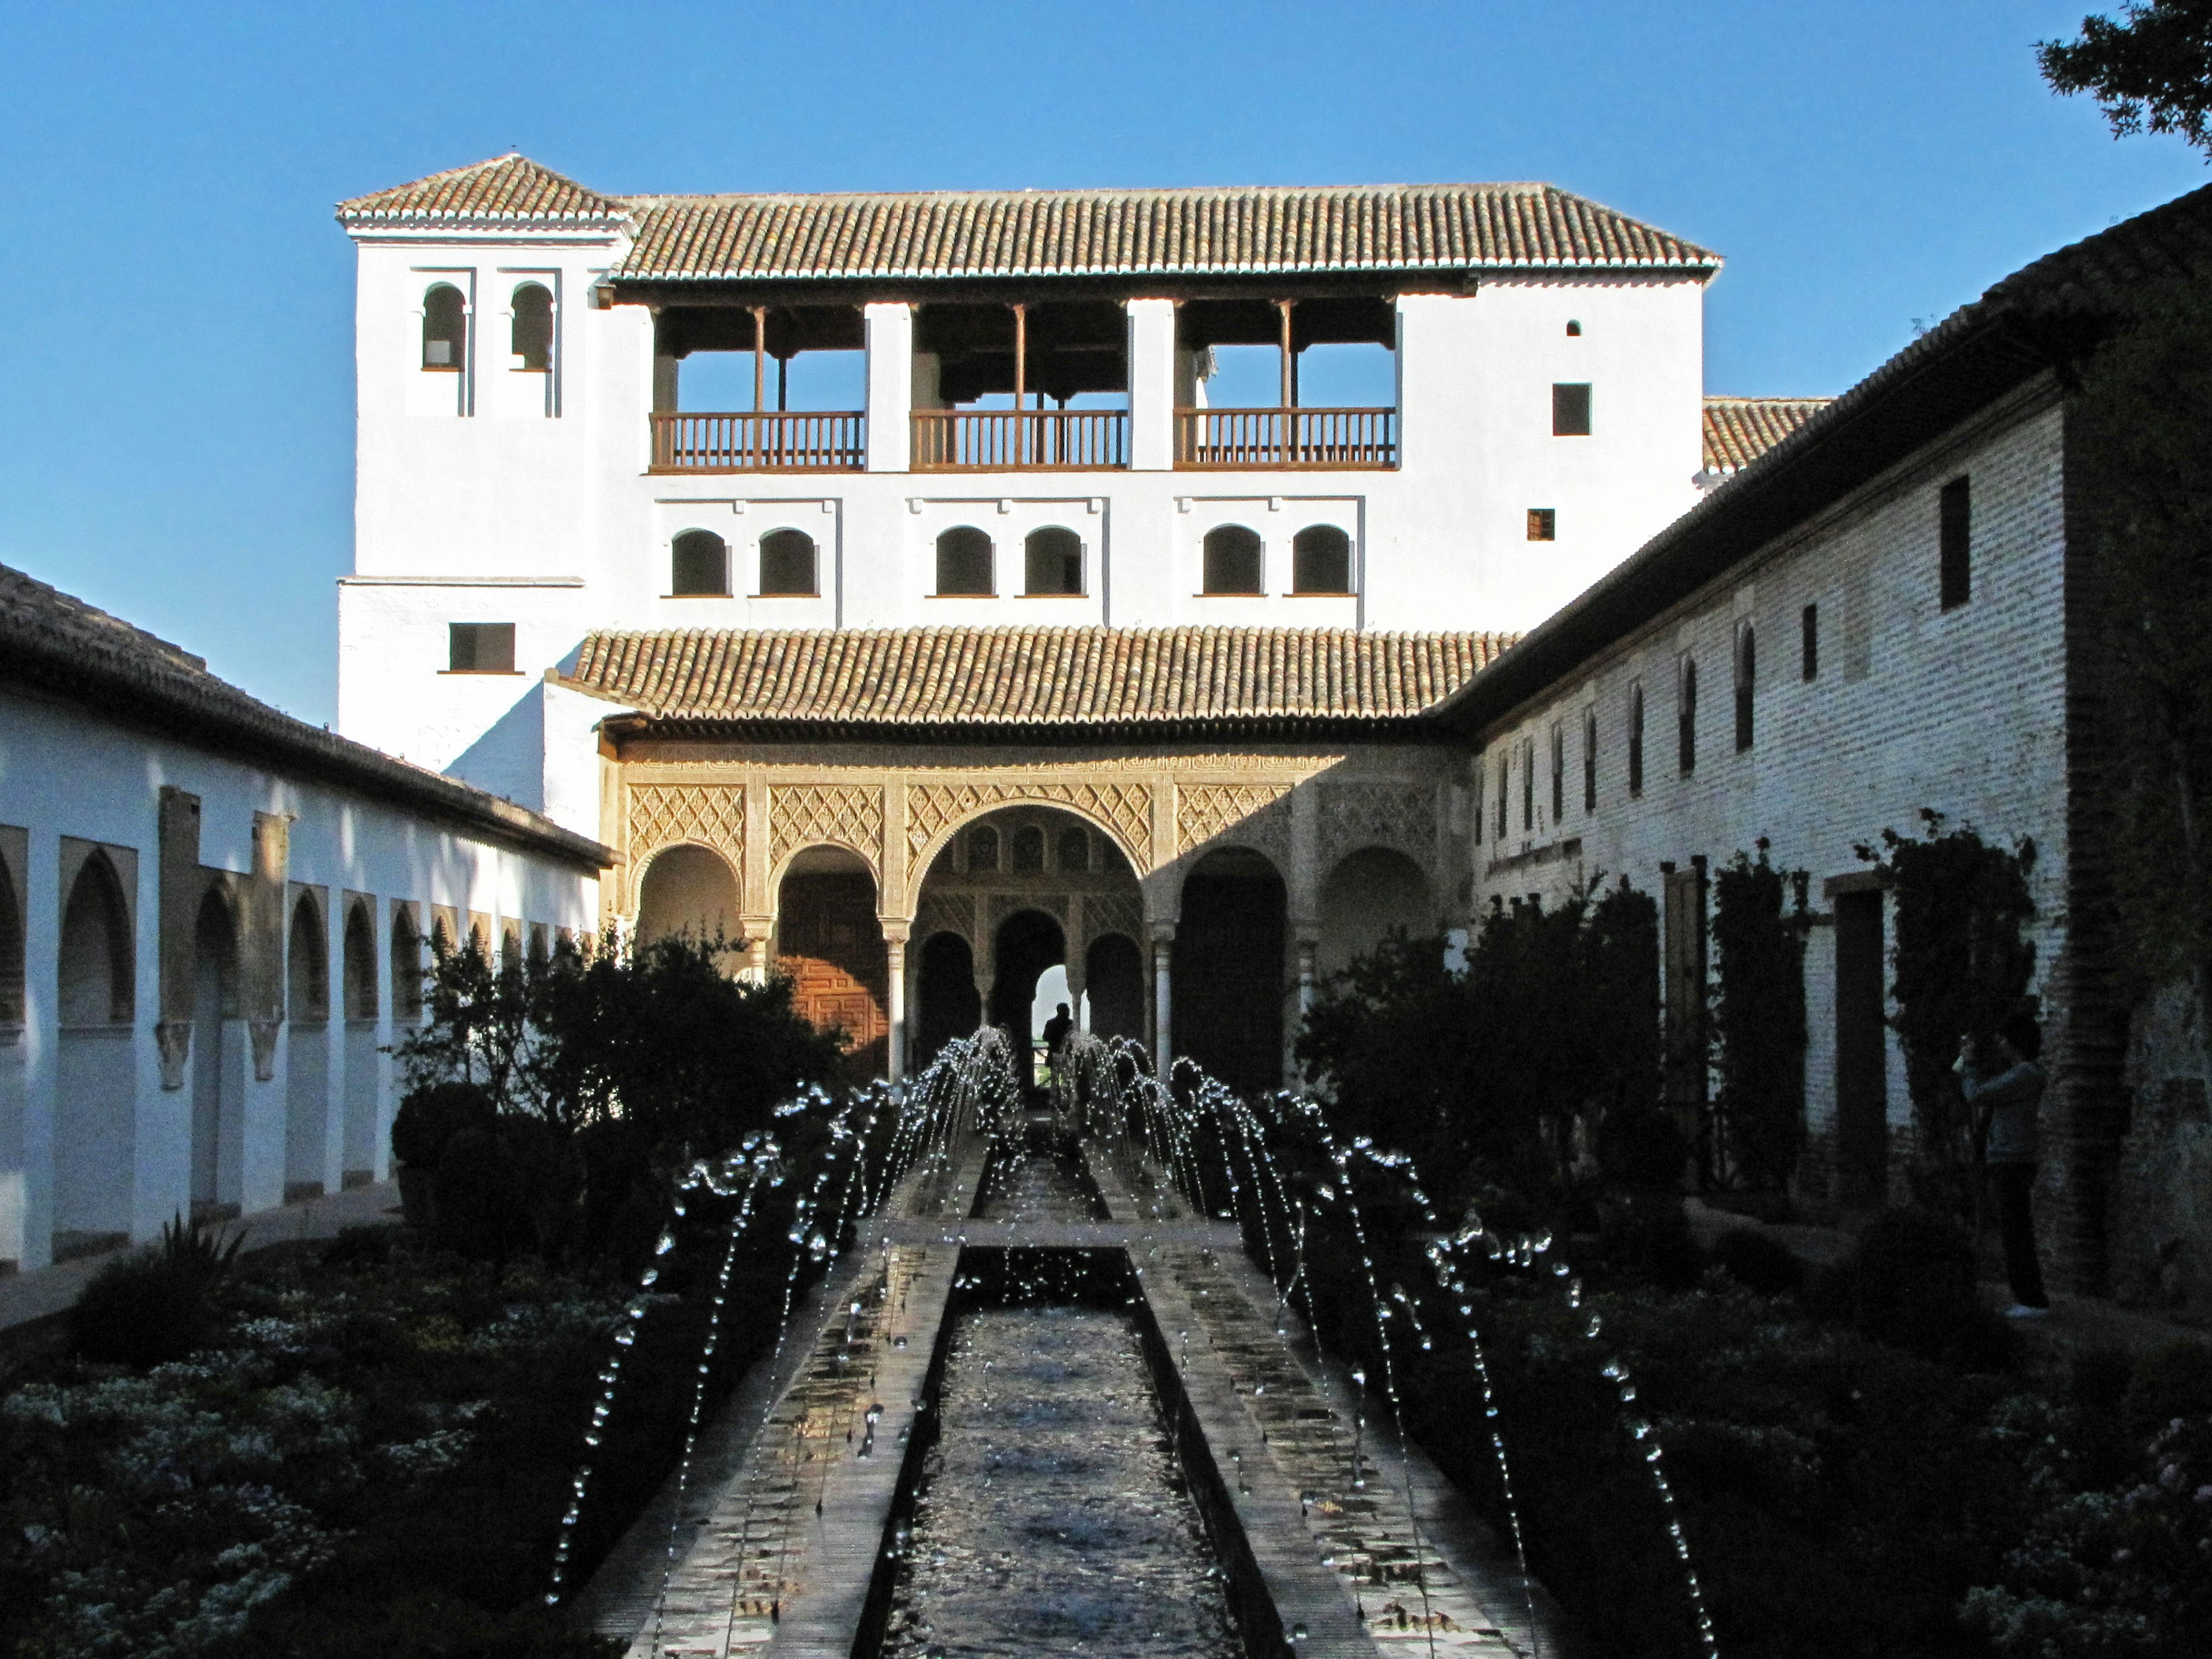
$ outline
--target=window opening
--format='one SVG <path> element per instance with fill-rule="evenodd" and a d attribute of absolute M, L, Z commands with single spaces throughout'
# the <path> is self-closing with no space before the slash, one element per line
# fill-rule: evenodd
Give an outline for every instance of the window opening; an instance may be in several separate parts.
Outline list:
<path fill-rule="evenodd" d="M 1583 326 L 1578 319 L 1569 319 L 1565 325 L 1565 334 L 1571 337 L 1579 337 L 1583 332 Z"/>
<path fill-rule="evenodd" d="M 1487 799 L 1487 769 L 1478 761 L 1473 769 L 1472 785 L 1474 798 L 1474 809 L 1472 826 L 1472 840 L 1479 846 L 1484 839 L 1488 805 Z"/>
<path fill-rule="evenodd" d="M 1496 837 L 1502 843 L 1507 836 L 1509 825 L 1510 774 L 1510 756 L 1508 751 L 1501 749 L 1498 764 L 1498 782 L 1496 811 Z"/>
<path fill-rule="evenodd" d="M 1631 687 L 1629 701 L 1628 784 L 1632 797 L 1639 795 L 1644 787 L 1645 707 L 1644 690 L 1639 682 Z"/>
<path fill-rule="evenodd" d="M 1079 596 L 1084 592 L 1084 550 L 1081 539 L 1073 529 L 1051 526 L 1031 532 L 1024 539 L 1025 593 L 1035 596 Z"/>
<path fill-rule="evenodd" d="M 1036 825 L 1021 825 L 1014 830 L 1012 840 L 1012 860 L 1013 871 L 1024 873 L 1042 872 L 1045 866 L 1045 843 L 1043 831 Z"/>
<path fill-rule="evenodd" d="M 727 596 L 730 592 L 728 547 L 722 537 L 710 531 L 694 529 L 680 533 L 672 542 L 672 596 Z"/>
<path fill-rule="evenodd" d="M 1969 602 L 1972 588 L 1971 550 L 1971 504 L 1969 480 L 1963 477 L 1942 485 L 1939 497 L 1940 588 L 1941 608 L 1948 611 Z"/>
<path fill-rule="evenodd" d="M 1739 753 L 1748 750 L 1753 744 L 1755 669 L 1755 640 L 1753 625 L 1747 620 L 1738 626 L 1734 667 L 1734 702 L 1735 747 Z"/>
<path fill-rule="evenodd" d="M 977 827 L 969 832 L 968 838 L 968 867 L 972 873 L 997 872 L 1000 863 L 1000 836 L 995 828 L 987 825 Z"/>
<path fill-rule="evenodd" d="M 380 1011 L 373 921 L 367 901 L 358 901 L 349 908 L 343 940 L 343 977 L 345 1016 L 349 1019 L 374 1020 Z"/>
<path fill-rule="evenodd" d="M 1523 830 L 1533 833 L 1534 816 L 1535 749 L 1534 741 L 1533 738 L 1523 740 L 1522 757 L 1522 817 Z"/>
<path fill-rule="evenodd" d="M 815 596 L 818 592 L 817 544 L 806 532 L 794 528 L 781 528 L 766 532 L 759 541 L 759 593 L 764 597 Z"/>
<path fill-rule="evenodd" d="M 1555 829 L 1563 819 L 1565 756 L 1564 726 L 1554 721 L 1550 732 L 1551 823 Z"/>
<path fill-rule="evenodd" d="M 510 348 L 515 368 L 526 371 L 546 371 L 550 369 L 553 344 L 553 304 L 550 291 L 541 283 L 528 283 L 518 287 L 513 295 Z"/>
<path fill-rule="evenodd" d="M 449 624 L 449 673 L 514 673 L 516 624 L 509 623 L 456 623 Z"/>
<path fill-rule="evenodd" d="M 421 936 L 410 914 L 404 909 L 396 909 L 392 917 L 389 969 L 394 1018 L 418 1018 L 422 1012 L 423 994 L 423 969 Z"/>
<path fill-rule="evenodd" d="M 58 953 L 58 1010 L 62 1025 L 123 1024 L 132 1019 L 135 1000 L 135 955 L 127 907 L 115 868 L 105 853 L 95 851 L 86 857 L 72 883 L 64 910 Z"/>
<path fill-rule="evenodd" d="M 422 353 L 422 366 L 425 370 L 457 371 L 465 367 L 466 343 L 466 303 L 459 289 L 449 283 L 438 283 L 428 289 L 424 297 Z"/>
<path fill-rule="evenodd" d="M 1062 830 L 1058 839 L 1058 856 L 1060 866 L 1063 871 L 1076 872 L 1087 872 L 1090 863 L 1089 835 L 1085 830 L 1073 828 Z"/>
<path fill-rule="evenodd" d="M 1297 532 L 1292 540 L 1292 592 L 1301 594 L 1348 594 L 1352 591 L 1350 536 L 1337 526 L 1310 526 Z"/>
<path fill-rule="evenodd" d="M 319 908 L 312 896 L 303 893 L 295 904 L 287 948 L 287 1018 L 295 1021 L 319 1021 L 327 1019 L 329 981 L 325 944 Z"/>
<path fill-rule="evenodd" d="M 1693 774 L 1696 758 L 1696 727 L 1698 679 L 1695 661 L 1686 656 L 1681 659 L 1678 684 L 1678 761 L 1680 772 L 1686 776 Z"/>
<path fill-rule="evenodd" d="M 1257 596 L 1262 592 L 1262 544 L 1257 532 L 1241 526 L 1221 526 L 1206 532 L 1203 543 L 1203 592 L 1206 594 Z"/>
<path fill-rule="evenodd" d="M 1595 708 L 1585 710 L 1583 717 L 1583 811 L 1588 814 L 1595 811 L 1597 796 L 1597 720 Z"/>
<path fill-rule="evenodd" d="M 1801 611 L 1801 678 L 1806 682 L 1813 682 L 1819 674 L 1820 649 L 1819 615 L 1817 604 L 1808 604 Z"/>
<path fill-rule="evenodd" d="M 989 597 L 994 593 L 993 543 L 987 533 L 973 526 L 958 526 L 944 531 L 936 539 L 937 592 L 939 595 Z"/>
<path fill-rule="evenodd" d="M 1591 386 L 1587 383 L 1555 383 L 1553 386 L 1553 431 L 1554 435 L 1589 435 L 1592 429 L 1591 404 Z"/>
<path fill-rule="evenodd" d="M 1556 508 L 1528 508 L 1527 514 L 1527 539 L 1531 542 L 1552 542 L 1556 540 Z"/>

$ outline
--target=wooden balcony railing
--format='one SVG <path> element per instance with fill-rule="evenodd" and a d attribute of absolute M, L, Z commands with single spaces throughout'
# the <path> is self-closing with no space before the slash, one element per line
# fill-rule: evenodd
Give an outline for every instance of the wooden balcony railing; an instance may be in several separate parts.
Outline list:
<path fill-rule="evenodd" d="M 1293 409 L 1188 409 L 1176 410 L 1176 465 L 1179 469 L 1252 471 L 1275 470 L 1390 469 L 1397 465 L 1396 410 L 1379 408 L 1297 408 Z"/>
<path fill-rule="evenodd" d="M 995 470 L 1102 470 L 1124 468 L 1128 463 L 1127 411 L 1115 410 L 918 410 L 912 415 L 913 445 L 912 466 L 915 471 Z"/>
<path fill-rule="evenodd" d="M 801 471 L 859 471 L 866 466 L 865 417 L 861 411 L 813 412 L 744 412 L 728 413 L 658 413 L 652 415 L 652 471 L 658 472 Z"/>

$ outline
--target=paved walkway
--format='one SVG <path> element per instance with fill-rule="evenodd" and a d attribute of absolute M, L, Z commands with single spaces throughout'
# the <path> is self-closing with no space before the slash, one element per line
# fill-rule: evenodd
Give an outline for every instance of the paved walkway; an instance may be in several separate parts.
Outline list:
<path fill-rule="evenodd" d="M 359 1225 L 398 1224 L 398 1192 L 395 1183 L 382 1182 L 252 1214 L 228 1224 L 226 1237 L 244 1231 L 246 1254 L 300 1240 L 333 1239 L 344 1229 Z M 62 1313 L 73 1304 L 84 1286 L 106 1264 L 125 1251 L 117 1249 L 24 1273 L 0 1278 L 0 1331 Z"/>

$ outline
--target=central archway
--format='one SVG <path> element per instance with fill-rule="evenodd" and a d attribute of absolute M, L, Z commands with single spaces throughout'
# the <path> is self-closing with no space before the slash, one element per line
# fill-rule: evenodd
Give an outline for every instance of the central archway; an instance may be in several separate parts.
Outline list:
<path fill-rule="evenodd" d="M 1231 847 L 1206 854 L 1186 878 L 1173 950 L 1171 1033 L 1175 1048 L 1235 1090 L 1252 1091 L 1276 1089 L 1282 1083 L 1287 894 L 1282 877 L 1264 854 Z"/>
<path fill-rule="evenodd" d="M 1009 915 L 996 930 L 994 955 L 995 964 L 988 1022 L 1006 1032 L 1019 1054 L 1030 1054 L 1033 1009 L 1039 978 L 1048 969 L 1066 961 L 1065 933 L 1058 922 L 1038 908 L 1022 908 Z"/>
<path fill-rule="evenodd" d="M 863 860 L 840 848 L 807 848 L 792 859 L 780 886 L 775 950 L 777 968 L 793 981 L 797 1012 L 820 1029 L 842 1028 L 851 1041 L 844 1071 L 856 1083 L 885 1074 L 890 1031 L 887 960 L 873 878 Z"/>

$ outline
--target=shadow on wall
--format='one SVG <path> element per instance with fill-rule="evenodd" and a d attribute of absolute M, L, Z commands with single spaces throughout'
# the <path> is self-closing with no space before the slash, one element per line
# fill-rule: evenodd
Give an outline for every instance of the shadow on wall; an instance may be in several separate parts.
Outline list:
<path fill-rule="evenodd" d="M 544 811 L 545 684 L 541 681 L 531 684 L 520 699 L 445 769 L 447 775 L 535 811 Z"/>
<path fill-rule="evenodd" d="M 2111 1200 L 2112 1290 L 2122 1304 L 2199 1313 L 2212 1309 L 2212 1108 L 2209 1108 L 2203 1045 L 2187 985 L 2177 982 L 2152 994 L 2134 1011 L 2127 1076 L 2133 1109 Z"/>

